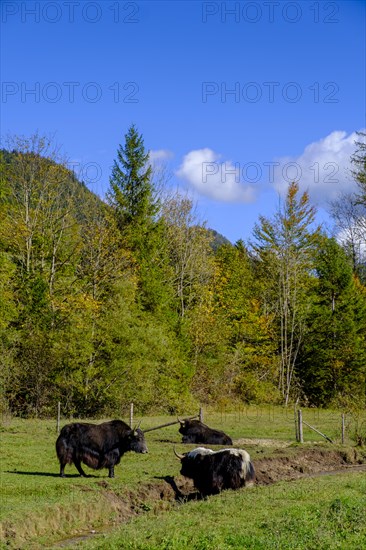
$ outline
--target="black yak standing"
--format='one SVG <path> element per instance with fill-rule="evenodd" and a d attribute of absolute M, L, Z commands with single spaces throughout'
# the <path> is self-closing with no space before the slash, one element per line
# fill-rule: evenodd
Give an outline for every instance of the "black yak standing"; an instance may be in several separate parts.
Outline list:
<path fill-rule="evenodd" d="M 56 442 L 56 450 L 60 465 L 60 476 L 65 477 L 64 471 L 65 465 L 74 463 L 81 476 L 87 477 L 81 466 L 81 462 L 94 469 L 109 468 L 109 478 L 114 478 L 114 466 L 119 463 L 124 453 L 128 451 L 134 451 L 140 453 L 146 453 L 148 452 L 143 433 L 138 427 L 136 430 L 130 428 L 126 423 L 120 420 L 113 420 L 98 425 L 86 423 L 75 423 L 69 424 L 63 427 Z"/>

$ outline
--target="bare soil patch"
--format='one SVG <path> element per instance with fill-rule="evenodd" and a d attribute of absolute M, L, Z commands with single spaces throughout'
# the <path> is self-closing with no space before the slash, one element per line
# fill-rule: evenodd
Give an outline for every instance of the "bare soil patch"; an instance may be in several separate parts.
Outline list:
<path fill-rule="evenodd" d="M 252 439 L 242 438 L 234 441 L 234 447 L 242 448 L 248 446 L 258 446 L 268 448 L 285 448 L 291 446 L 293 442 L 282 441 L 274 439 Z"/>
<path fill-rule="evenodd" d="M 330 473 L 340 473 L 354 469 L 359 469 L 366 468 L 366 457 L 355 450 L 347 451 L 320 449 L 311 448 L 307 449 L 303 449 L 289 456 L 276 456 L 260 459 L 253 461 L 256 469 L 256 484 L 261 485 L 267 485 L 278 481 L 298 479 L 302 477 Z"/>

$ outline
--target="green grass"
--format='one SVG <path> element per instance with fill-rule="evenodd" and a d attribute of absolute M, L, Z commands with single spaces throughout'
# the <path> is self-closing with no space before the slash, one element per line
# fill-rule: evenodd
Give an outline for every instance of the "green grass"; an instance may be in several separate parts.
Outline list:
<path fill-rule="evenodd" d="M 359 550 L 366 547 L 366 480 L 364 474 L 337 475 L 319 478 L 242 490 L 235 492 L 228 491 L 203 501 L 198 501 L 176 506 L 169 512 L 159 516 L 146 515 L 137 519 L 114 532 L 82 543 L 79 547 L 87 549 L 176 550 L 273 549 L 289 550 L 300 549 L 307 550 L 330 549 Z"/>
<path fill-rule="evenodd" d="M 266 406 L 258 406 L 252 405 L 248 406 L 237 407 L 233 410 L 223 408 L 219 411 L 215 410 L 205 410 L 204 422 L 219 429 L 223 429 L 235 439 L 244 438 L 266 438 L 287 441 L 294 441 L 295 437 L 294 418 L 294 409 L 270 405 Z M 310 408 L 311 409 L 303 409 L 303 419 L 309 424 L 316 428 L 336 442 L 341 442 L 341 411 Z M 350 442 L 356 426 L 356 420 L 365 422 L 362 426 L 366 427 L 366 411 L 357 416 L 346 415 L 346 443 Z M 150 417 L 143 420 L 142 427 L 147 428 L 169 421 L 166 417 Z M 325 441 L 321 436 L 304 425 L 304 441 Z M 174 435 L 176 438 L 177 426 L 162 429 L 160 437 Z M 188 411 L 185 416 L 190 416 L 193 411 Z M 182 413 L 180 417 L 185 417 Z"/>
<path fill-rule="evenodd" d="M 207 533 L 218 538 L 222 547 L 262 548 L 259 541 L 257 546 L 242 544 L 239 539 L 247 536 L 244 528 L 248 522 L 247 515 L 258 506 L 261 523 L 277 518 L 277 508 L 268 496 L 273 491 L 286 491 L 280 485 L 221 495 L 206 502 L 192 502 L 183 506 L 163 502 L 155 503 L 141 493 L 141 488 L 160 483 L 165 475 L 178 476 L 179 464 L 173 454 L 173 443 L 180 453 L 194 446 L 182 446 L 178 426 L 172 426 L 145 434 L 149 450 L 147 455 L 126 454 L 116 469 L 116 479 L 107 479 L 107 470 L 95 472 L 85 469 L 95 477 L 79 478 L 74 466 L 66 467 L 67 479 L 58 478 L 59 467 L 55 452 L 55 420 L 37 420 L 3 419 L 0 428 L 0 539 L 6 547 L 27 548 L 50 546 L 57 541 L 94 530 L 99 531 L 110 527 L 120 514 L 124 504 L 133 501 L 136 515 L 122 530 L 130 535 L 126 548 L 134 548 L 135 540 L 138 548 L 155 548 L 150 543 L 160 548 L 183 548 L 190 543 L 193 525 L 195 548 L 216 548 L 216 542 L 210 544 Z M 272 407 L 253 407 L 234 412 L 218 411 L 205 411 L 205 422 L 227 432 L 235 439 L 247 438 L 270 439 L 289 443 L 294 442 L 293 411 Z M 340 412 L 309 410 L 304 412 L 304 419 L 337 441 L 340 439 Z M 306 506 L 306 511 L 317 530 L 311 498 L 308 503 L 304 486 L 304 503 L 290 497 L 289 511 L 283 502 L 283 512 L 278 517 L 279 525 L 293 515 L 300 505 Z M 353 493 L 342 489 L 342 493 L 331 497 L 328 506 L 339 497 L 342 514 L 357 512 L 358 501 Z M 254 459 L 271 455 L 275 448 L 256 445 L 244 445 Z M 171 416 L 142 418 L 142 427 L 146 428 L 174 420 Z M 313 432 L 306 431 L 304 440 L 310 445 L 309 440 L 319 443 L 323 439 Z M 261 541 L 265 535 L 258 526 L 258 532 L 251 535 Z M 231 514 L 224 513 L 225 502 L 233 506 Z M 206 521 L 212 524 L 212 533 L 205 528 Z M 181 525 L 185 526 L 178 532 L 171 525 Z M 101 548 L 110 548 L 102 540 Z M 296 452 L 296 445 L 287 452 Z M 228 516 L 233 513 L 236 523 Z M 355 484 L 362 487 L 361 479 Z M 200 514 L 205 518 L 201 525 Z M 239 530 L 237 524 L 244 525 Z M 122 547 L 119 541 L 116 547 Z"/>

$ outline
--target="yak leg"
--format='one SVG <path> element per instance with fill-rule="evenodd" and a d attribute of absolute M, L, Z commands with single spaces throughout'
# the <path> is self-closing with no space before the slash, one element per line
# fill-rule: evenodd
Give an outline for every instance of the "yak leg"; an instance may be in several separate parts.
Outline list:
<path fill-rule="evenodd" d="M 79 459 L 74 459 L 74 463 L 79 473 L 82 477 L 88 477 L 88 476 L 83 470 L 81 466 L 81 463 Z"/>
<path fill-rule="evenodd" d="M 105 458 L 105 462 L 104 463 L 105 467 L 108 467 L 109 471 L 109 478 L 114 478 L 114 466 L 119 463 L 120 459 L 120 453 L 118 449 L 113 449 L 113 450 L 106 454 L 104 458 Z"/>

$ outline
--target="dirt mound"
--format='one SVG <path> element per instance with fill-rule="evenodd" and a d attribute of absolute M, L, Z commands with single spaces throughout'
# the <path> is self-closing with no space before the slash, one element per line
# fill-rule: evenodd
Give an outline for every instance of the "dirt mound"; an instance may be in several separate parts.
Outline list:
<path fill-rule="evenodd" d="M 256 484 L 263 485 L 267 485 L 282 480 L 288 480 L 297 479 L 302 477 L 333 472 L 343 472 L 350 469 L 352 466 L 361 464 L 366 461 L 364 457 L 355 451 L 351 452 L 314 449 L 304 449 L 290 456 L 276 456 L 255 460 L 254 464 L 256 472 Z"/>
<path fill-rule="evenodd" d="M 283 448 L 288 447 L 292 445 L 292 441 L 283 441 L 272 439 L 254 439 L 242 438 L 240 439 L 234 440 L 234 447 L 238 447 L 255 446 L 266 447 Z"/>

